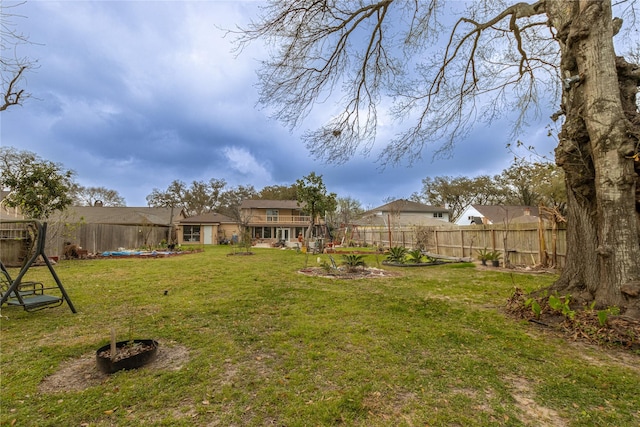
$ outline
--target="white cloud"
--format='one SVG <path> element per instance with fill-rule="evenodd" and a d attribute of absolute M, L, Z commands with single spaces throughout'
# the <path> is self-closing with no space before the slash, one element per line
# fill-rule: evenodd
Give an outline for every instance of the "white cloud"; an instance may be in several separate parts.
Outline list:
<path fill-rule="evenodd" d="M 259 163 L 253 155 L 246 149 L 239 147 L 226 147 L 222 150 L 228 162 L 230 169 L 237 172 L 241 175 L 246 177 L 249 182 L 272 182 L 272 176 L 264 165 Z"/>

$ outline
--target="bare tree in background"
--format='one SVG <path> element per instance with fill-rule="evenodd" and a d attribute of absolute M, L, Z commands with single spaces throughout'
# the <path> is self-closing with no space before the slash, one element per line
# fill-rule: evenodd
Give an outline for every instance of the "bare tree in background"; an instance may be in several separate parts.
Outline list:
<path fill-rule="evenodd" d="M 211 178 L 208 182 L 202 181 L 192 181 L 190 186 L 180 180 L 175 180 L 169 184 L 166 190 L 162 190 L 155 188 L 152 191 L 146 198 L 147 202 L 150 207 L 167 207 L 180 208 L 184 210 L 186 216 L 190 217 L 210 212 L 216 212 L 221 206 L 221 200 L 227 182 L 223 179 Z"/>
<path fill-rule="evenodd" d="M 0 111 L 4 111 L 11 106 L 20 105 L 24 99 L 29 97 L 21 85 L 25 75 L 28 71 L 35 68 L 37 62 L 25 57 L 21 57 L 18 51 L 20 46 L 26 44 L 30 43 L 27 36 L 21 33 L 16 27 L 15 19 L 22 17 L 16 14 L 16 8 L 24 3 L 7 4 L 3 1 L 0 5 L 0 68 L 2 99 L 0 102 Z"/>
<path fill-rule="evenodd" d="M 239 46 L 261 39 L 274 48 L 261 73 L 261 102 L 274 109 L 274 115 L 290 127 L 298 127 L 317 102 L 337 101 L 338 109 L 332 111 L 325 125 L 304 135 L 309 151 L 325 161 L 342 162 L 361 150 L 368 154 L 375 144 L 380 119 L 396 118 L 412 125 L 399 125 L 399 133 L 382 151 L 380 160 L 383 164 L 418 159 L 427 143 L 440 142 L 439 151 L 446 152 L 461 138 L 468 135 L 476 121 L 490 122 L 516 112 L 515 130 L 539 110 L 540 103 L 553 94 L 559 107 L 554 119 L 563 121 L 556 153 L 556 163 L 564 170 L 567 194 L 568 251 L 566 265 L 554 288 L 582 301 L 596 301 L 598 307 L 619 306 L 630 316 L 640 318 L 640 279 L 639 213 L 640 197 L 636 196 L 640 158 L 637 98 L 640 69 L 615 53 L 613 38 L 621 30 L 636 29 L 637 1 L 616 1 L 615 20 L 611 0 L 542 0 L 531 2 L 482 1 L 465 3 L 440 0 L 319 1 L 315 0 L 270 1 L 262 17 L 240 33 Z M 387 116 L 379 116 L 378 107 L 392 104 Z M 455 18 L 451 12 L 466 6 Z"/>
<path fill-rule="evenodd" d="M 108 189 L 105 187 L 86 187 L 79 185 L 75 185 L 72 191 L 75 206 L 93 206 L 116 207 L 126 207 L 126 201 L 116 190 Z"/>

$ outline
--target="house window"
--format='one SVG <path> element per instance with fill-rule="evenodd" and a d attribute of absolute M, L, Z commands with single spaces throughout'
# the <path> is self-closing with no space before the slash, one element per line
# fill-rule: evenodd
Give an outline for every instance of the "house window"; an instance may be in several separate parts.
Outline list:
<path fill-rule="evenodd" d="M 433 215 L 434 218 L 441 218 L 443 217 L 443 213 L 441 212 L 434 212 Z"/>
<path fill-rule="evenodd" d="M 264 238 L 267 239 L 272 237 L 272 230 L 274 230 L 270 227 L 255 227 L 254 230 L 254 237 L 260 239 Z"/>
<path fill-rule="evenodd" d="M 266 221 L 269 222 L 277 222 L 278 220 L 278 210 L 266 210 Z"/>
<path fill-rule="evenodd" d="M 185 225 L 183 228 L 183 241 L 186 242 L 199 242 L 200 240 L 200 226 L 198 225 Z"/>

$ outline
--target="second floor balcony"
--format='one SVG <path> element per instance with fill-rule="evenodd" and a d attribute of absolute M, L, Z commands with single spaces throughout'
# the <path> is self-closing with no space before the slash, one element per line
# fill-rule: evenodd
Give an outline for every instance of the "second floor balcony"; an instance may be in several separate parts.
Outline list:
<path fill-rule="evenodd" d="M 303 215 L 252 215 L 248 220 L 249 225 L 286 225 L 284 224 L 293 225 L 305 225 L 310 223 L 311 217 Z"/>

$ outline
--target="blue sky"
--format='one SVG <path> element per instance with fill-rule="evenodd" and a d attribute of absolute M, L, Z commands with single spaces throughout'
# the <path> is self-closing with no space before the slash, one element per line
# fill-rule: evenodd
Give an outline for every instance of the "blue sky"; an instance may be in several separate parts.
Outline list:
<path fill-rule="evenodd" d="M 225 179 L 230 186 L 252 185 L 258 190 L 268 185 L 289 185 L 313 171 L 322 175 L 329 191 L 359 200 L 366 209 L 380 205 L 388 198 L 406 198 L 421 189 L 421 181 L 428 176 L 497 174 L 510 165 L 514 155 L 505 148 L 510 130 L 509 117 L 489 127 L 479 123 L 470 138 L 458 143 L 450 158 L 432 160 L 436 145 L 423 153 L 423 159 L 409 168 L 404 166 L 379 168 L 374 157 L 358 156 L 345 164 L 327 165 L 311 158 L 299 135 L 320 123 L 324 106 L 319 104 L 301 128 L 290 132 L 256 105 L 258 95 L 256 70 L 266 51 L 256 43 L 237 57 L 233 52 L 232 40 L 220 29 L 245 24 L 256 15 L 259 2 L 239 1 L 28 1 L 15 10 L 24 17 L 13 18 L 18 30 L 28 36 L 33 44 L 19 47 L 19 55 L 37 59 L 39 68 L 27 76 L 24 85 L 33 96 L 22 105 L 1 113 L 1 145 L 30 151 L 75 171 L 77 181 L 84 186 L 99 186 L 117 190 L 129 206 L 144 206 L 153 188 L 164 189 L 176 179 L 189 183 L 194 180 Z M 553 143 L 544 127 L 548 119 L 531 125 L 523 141 L 544 153 L 552 151 Z M 394 133 L 393 126 L 387 124 L 387 132 Z"/>

